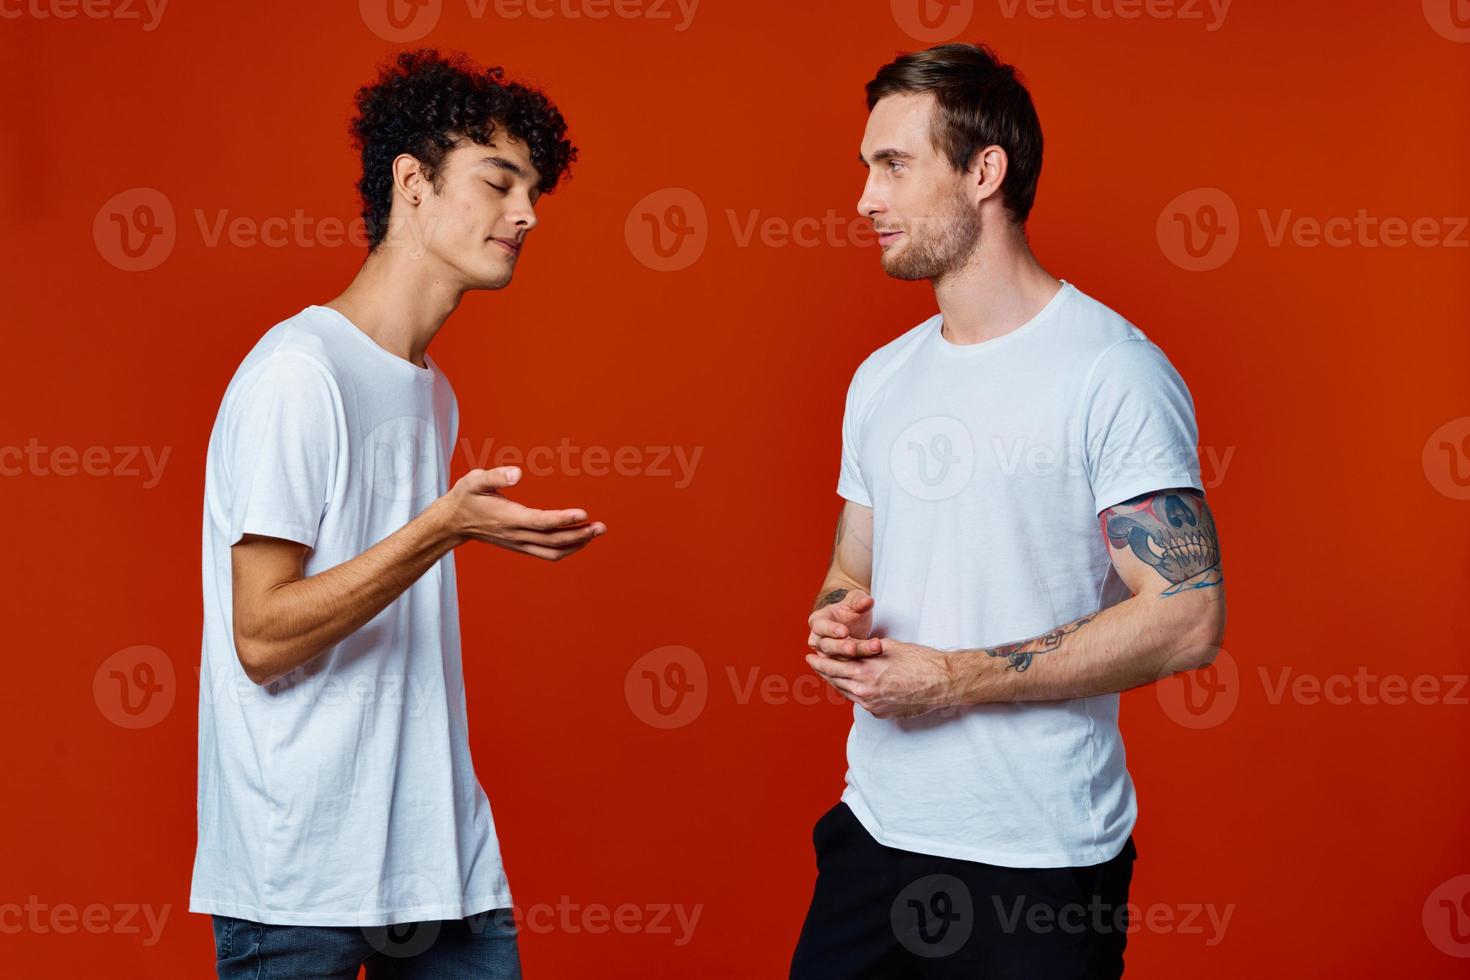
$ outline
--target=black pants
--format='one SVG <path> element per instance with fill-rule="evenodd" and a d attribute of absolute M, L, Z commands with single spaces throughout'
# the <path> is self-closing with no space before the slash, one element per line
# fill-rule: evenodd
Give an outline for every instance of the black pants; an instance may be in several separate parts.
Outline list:
<path fill-rule="evenodd" d="M 1116 858 L 1087 867 L 1015 868 L 932 856 L 888 847 L 873 839 L 845 804 L 840 803 L 818 820 L 812 835 L 819 869 L 812 902 L 793 957 L 790 980 L 902 980 L 906 978 L 1037 978 L 1115 978 L 1121 976 L 1128 927 L 1127 900 L 1136 851 L 1131 836 Z"/>

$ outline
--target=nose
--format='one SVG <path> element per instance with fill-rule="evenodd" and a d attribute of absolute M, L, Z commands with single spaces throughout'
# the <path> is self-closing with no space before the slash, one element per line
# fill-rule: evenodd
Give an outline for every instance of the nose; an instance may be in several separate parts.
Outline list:
<path fill-rule="evenodd" d="M 537 226 L 538 220 L 534 210 L 534 206 L 528 199 L 524 199 L 508 210 L 507 216 L 520 231 L 528 232 Z"/>
<path fill-rule="evenodd" d="M 886 210 L 886 203 L 875 189 L 871 173 L 865 184 L 862 195 L 857 203 L 857 209 L 861 216 L 872 220 Z"/>

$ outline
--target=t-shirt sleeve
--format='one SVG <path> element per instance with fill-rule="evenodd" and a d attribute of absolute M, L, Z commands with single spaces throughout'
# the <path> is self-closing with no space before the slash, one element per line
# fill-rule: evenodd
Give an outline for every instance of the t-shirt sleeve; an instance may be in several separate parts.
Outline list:
<path fill-rule="evenodd" d="M 859 373 L 855 373 L 849 387 L 845 405 L 842 427 L 841 463 L 837 491 L 840 496 L 866 507 L 872 507 L 871 496 L 859 463 L 860 438 L 859 433 L 859 419 L 862 407 L 859 385 Z"/>
<path fill-rule="evenodd" d="M 1198 434 L 1192 397 L 1182 378 L 1159 347 L 1145 337 L 1118 342 L 1101 355 L 1089 381 L 1085 414 L 1085 452 L 1088 474 L 1096 513 L 1141 494 L 1177 486 L 1202 489 L 1197 450 Z"/>
<path fill-rule="evenodd" d="M 313 547 L 331 493 L 338 452 L 338 404 L 332 383 L 323 369 L 305 357 L 280 352 L 269 356 L 242 388 L 231 407 L 227 463 L 231 496 L 229 503 L 229 545 L 234 545 L 247 533 L 287 539 Z"/>

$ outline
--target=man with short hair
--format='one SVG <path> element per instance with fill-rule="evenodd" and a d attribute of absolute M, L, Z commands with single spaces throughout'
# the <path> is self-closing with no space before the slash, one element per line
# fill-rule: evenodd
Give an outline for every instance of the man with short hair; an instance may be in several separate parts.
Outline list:
<path fill-rule="evenodd" d="M 532 510 L 500 495 L 520 479 L 516 467 L 472 471 L 449 487 L 450 460 L 459 425 L 456 395 L 427 348 L 467 291 L 506 287 L 533 228 L 539 196 L 554 189 L 575 155 L 562 115 L 545 96 L 465 59 L 424 50 L 403 52 L 358 94 L 352 131 L 362 159 L 361 195 L 370 251 L 350 286 L 329 303 L 307 307 L 268 330 L 241 363 L 226 391 L 208 444 L 203 537 L 204 626 L 200 702 L 198 832 L 190 911 L 212 914 L 219 978 L 316 978 L 397 978 L 520 977 L 519 948 L 494 820 L 470 758 L 453 550 L 475 540 L 551 561 L 573 554 L 606 530 L 580 509 Z"/>
<path fill-rule="evenodd" d="M 1119 692 L 1210 664 L 1223 638 L 1225 603 L 1217 534 L 1200 482 L 1192 397 L 1163 352 L 1135 326 L 1069 282 L 1051 277 L 1031 252 L 1025 231 L 1041 168 L 1042 135 L 1032 101 L 1016 72 L 984 45 L 948 44 L 897 58 L 866 85 L 869 117 L 859 153 L 868 175 L 858 207 L 878 233 L 884 271 L 895 278 L 931 280 L 939 312 L 867 357 L 851 380 L 845 408 L 838 493 L 845 499 L 830 569 L 808 623 L 809 664 L 854 704 L 843 797 L 813 828 L 819 876 L 790 970 L 794 980 L 919 977 L 1116 977 L 1122 973 L 1137 807 L 1117 723 Z"/>

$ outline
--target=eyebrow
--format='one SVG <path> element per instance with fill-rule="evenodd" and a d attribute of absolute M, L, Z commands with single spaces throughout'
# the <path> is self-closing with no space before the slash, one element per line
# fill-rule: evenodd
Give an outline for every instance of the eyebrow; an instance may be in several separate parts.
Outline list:
<path fill-rule="evenodd" d="M 912 154 L 896 148 L 883 148 L 874 152 L 871 163 L 882 163 L 891 160 L 907 160 L 912 159 Z M 859 151 L 858 156 L 859 162 L 867 166 L 870 162 Z"/>
<path fill-rule="evenodd" d="M 481 158 L 475 166 L 483 166 L 488 165 L 510 173 L 515 176 L 524 179 L 529 179 L 527 172 L 520 166 L 506 159 L 494 155 Z"/>

